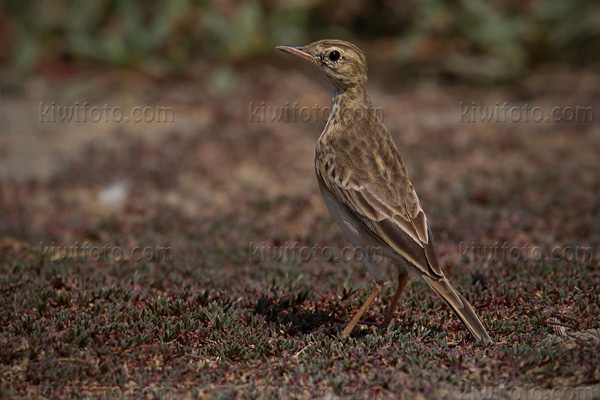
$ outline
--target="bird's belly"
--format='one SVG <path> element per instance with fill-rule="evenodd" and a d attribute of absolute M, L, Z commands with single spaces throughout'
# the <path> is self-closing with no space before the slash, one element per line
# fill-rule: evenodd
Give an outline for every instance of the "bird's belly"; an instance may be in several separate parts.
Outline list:
<path fill-rule="evenodd" d="M 363 261 L 372 279 L 377 282 L 382 282 L 386 280 L 386 272 L 371 260 L 375 254 L 388 256 L 388 249 L 382 246 L 380 242 L 366 229 L 359 223 L 339 203 L 329 189 L 319 182 L 323 198 L 326 205 L 331 214 L 338 225 L 355 248 L 356 255 L 365 257 Z"/>

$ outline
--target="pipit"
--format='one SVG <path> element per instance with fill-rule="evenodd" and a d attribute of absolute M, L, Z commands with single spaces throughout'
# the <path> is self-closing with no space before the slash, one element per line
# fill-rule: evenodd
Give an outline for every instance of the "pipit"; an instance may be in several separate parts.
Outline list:
<path fill-rule="evenodd" d="M 309 61 L 322 71 L 330 84 L 332 100 L 330 117 L 316 145 L 315 165 L 317 178 L 325 204 L 335 220 L 352 244 L 362 252 L 362 259 L 375 285 L 375 289 L 342 332 L 342 337 L 348 337 L 364 313 L 385 285 L 385 272 L 374 262 L 372 252 L 366 249 L 378 249 L 379 253 L 391 259 L 398 269 L 398 286 L 382 325 L 387 326 L 393 317 L 396 305 L 411 273 L 418 275 L 447 303 L 477 340 L 487 343 L 491 342 L 489 335 L 470 304 L 450 283 L 440 268 L 431 229 L 418 197 L 408 177 L 404 162 L 390 134 L 378 117 L 367 90 L 367 63 L 363 52 L 353 44 L 338 40 L 323 40 L 301 47 L 279 46 L 278 49 Z"/>

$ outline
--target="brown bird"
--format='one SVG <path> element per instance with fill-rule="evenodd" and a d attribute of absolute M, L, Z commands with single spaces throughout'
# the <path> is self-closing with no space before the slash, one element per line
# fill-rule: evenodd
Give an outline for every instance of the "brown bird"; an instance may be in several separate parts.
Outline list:
<path fill-rule="evenodd" d="M 487 343 L 491 342 L 489 335 L 469 303 L 449 282 L 440 268 L 431 229 L 418 197 L 408 177 L 404 162 L 391 136 L 376 114 L 367 90 L 367 63 L 363 52 L 353 44 L 338 40 L 322 40 L 302 47 L 279 46 L 278 49 L 309 61 L 323 72 L 330 84 L 332 100 L 331 112 L 327 123 L 317 143 L 315 163 L 317 179 L 326 205 L 337 223 L 353 245 L 362 252 L 364 264 L 375 283 L 375 289 L 342 332 L 342 337 L 348 337 L 363 314 L 381 291 L 385 283 L 383 271 L 373 261 L 372 253 L 366 249 L 378 249 L 380 253 L 392 259 L 398 270 L 398 286 L 382 325 L 387 326 L 392 319 L 396 304 L 407 282 L 408 271 L 422 277 L 433 290 L 447 303 L 477 340 Z"/>

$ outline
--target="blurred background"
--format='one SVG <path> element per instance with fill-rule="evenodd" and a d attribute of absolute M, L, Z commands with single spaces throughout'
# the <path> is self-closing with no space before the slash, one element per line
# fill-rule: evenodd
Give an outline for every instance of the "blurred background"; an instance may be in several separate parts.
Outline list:
<path fill-rule="evenodd" d="M 314 1 L 153 1 L 102 0 L 89 4 L 73 1 L 22 2 L 14 0 L 4 0 L 1 7 L 0 60 L 9 77 L 22 78 L 32 74 L 63 75 L 94 66 L 134 69 L 155 77 L 173 77 L 227 65 L 233 67 L 271 54 L 274 46 L 281 43 L 305 43 L 327 37 L 342 38 L 376 46 L 378 55 L 407 75 L 435 74 L 485 83 L 515 80 L 539 66 L 556 65 L 589 68 L 597 67 L 599 62 L 600 24 L 600 8 L 595 1 L 533 0 L 528 1 L 438 0 L 395 2 L 355 0 L 349 2 L 331 1 L 322 2 Z M 226 76 L 229 72 L 212 72 Z"/>
<path fill-rule="evenodd" d="M 269 376 L 272 364 L 281 369 L 272 382 L 315 379 L 316 384 L 359 381 L 366 371 L 380 370 L 382 386 L 427 393 L 433 380 L 454 390 L 469 378 L 490 387 L 511 378 L 514 385 L 597 384 L 598 372 L 576 370 L 597 365 L 592 347 L 558 352 L 537 344 L 549 332 L 535 319 L 548 304 L 574 313 L 582 327 L 597 327 L 598 251 L 600 244 L 600 2 L 593 0 L 416 0 L 406 1 L 160 0 L 34 1 L 0 0 L 0 327 L 1 379 L 22 395 L 46 382 L 61 396 L 60 387 L 130 388 L 130 384 L 178 386 L 228 384 Z M 326 122 L 327 112 L 304 118 L 297 110 L 329 108 L 330 92 L 316 68 L 275 50 L 275 45 L 302 45 L 324 38 L 344 39 L 355 43 L 367 54 L 371 98 L 398 145 L 431 223 L 444 271 L 478 309 L 505 355 L 486 357 L 485 372 L 474 373 L 467 355 L 445 370 L 436 366 L 449 363 L 445 346 L 436 346 L 439 361 L 407 363 L 401 375 L 385 350 L 377 368 L 359 363 L 363 375 L 346 366 L 344 356 L 331 356 L 337 370 L 310 364 L 315 355 L 302 335 L 346 321 L 371 283 L 359 262 L 341 263 L 319 257 L 313 245 L 338 251 L 349 245 L 323 205 L 314 174 L 314 146 Z M 458 344 L 465 333 L 456 319 L 443 317 L 442 305 L 420 282 L 407 289 L 408 306 L 397 311 L 418 359 L 432 351 L 412 329 L 427 326 L 432 335 Z M 292 245 L 313 249 L 308 263 L 293 254 L 284 259 L 270 259 L 268 249 Z M 127 257 L 129 249 L 169 247 L 173 258 L 154 252 L 142 260 Z M 385 293 L 366 317 L 376 322 L 390 293 Z M 480 248 L 497 249 L 518 249 L 511 257 L 478 252 Z M 106 250 L 101 261 L 86 252 L 93 245 Z M 562 250 L 585 249 L 577 261 Z M 531 261 L 533 248 L 550 258 Z M 356 359 L 366 360 L 359 341 Z M 484 112 L 505 112 L 487 119 Z M 233 372 L 216 367 L 235 364 Z M 69 249 L 83 252 L 76 260 Z"/>

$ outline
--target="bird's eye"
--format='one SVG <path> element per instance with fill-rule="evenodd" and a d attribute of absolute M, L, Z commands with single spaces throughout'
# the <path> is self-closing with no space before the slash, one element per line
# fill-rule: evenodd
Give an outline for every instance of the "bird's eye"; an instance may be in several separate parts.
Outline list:
<path fill-rule="evenodd" d="M 335 51 L 330 52 L 328 58 L 332 61 L 336 61 L 340 58 L 340 54 L 337 50 L 333 50 Z"/>

